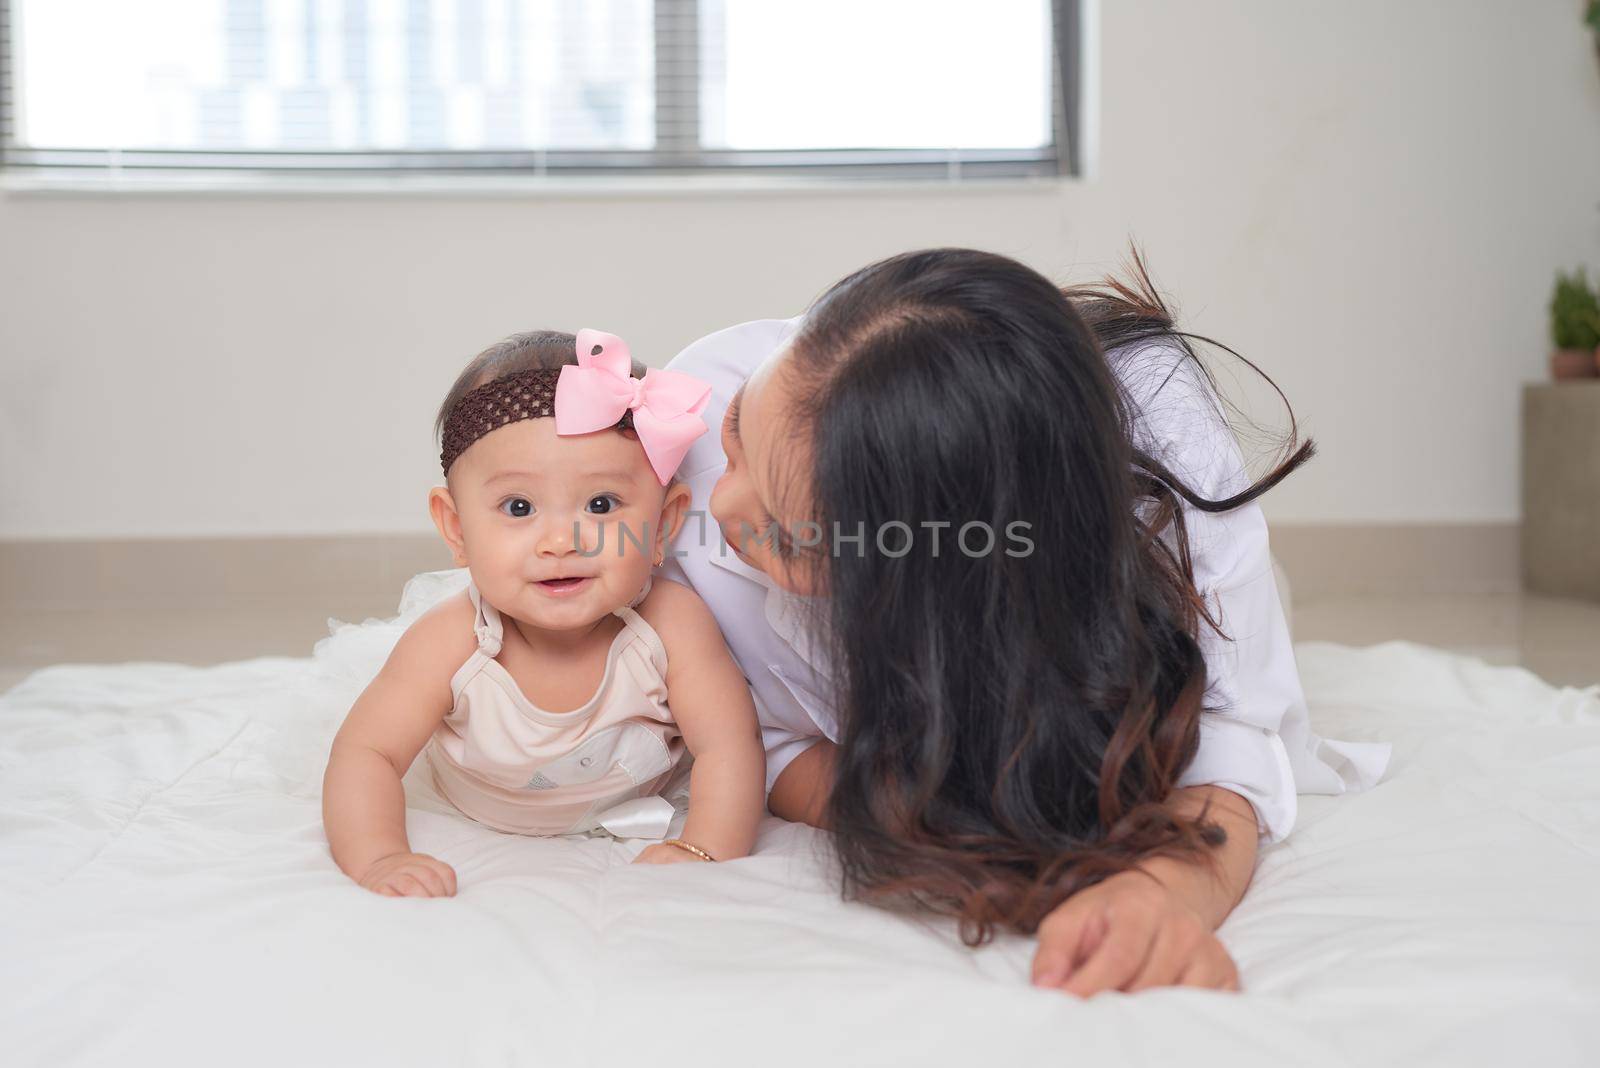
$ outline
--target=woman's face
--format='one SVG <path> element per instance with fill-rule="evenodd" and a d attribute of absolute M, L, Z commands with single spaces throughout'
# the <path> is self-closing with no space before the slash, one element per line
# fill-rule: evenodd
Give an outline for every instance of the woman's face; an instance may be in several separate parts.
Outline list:
<path fill-rule="evenodd" d="M 800 595 L 813 596 L 818 587 L 806 558 L 793 556 L 793 538 L 805 539 L 804 521 L 812 515 L 809 484 L 811 446 L 807 434 L 796 424 L 792 364 L 787 347 L 773 354 L 736 393 L 725 414 L 721 428 L 721 443 L 727 458 L 726 470 L 713 489 L 709 507 L 727 542 L 741 560 L 767 574 L 778 586 Z"/>

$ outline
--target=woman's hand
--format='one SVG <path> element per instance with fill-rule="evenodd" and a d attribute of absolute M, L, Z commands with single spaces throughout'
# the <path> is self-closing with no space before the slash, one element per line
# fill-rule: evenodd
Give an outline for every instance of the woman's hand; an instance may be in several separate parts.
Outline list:
<path fill-rule="evenodd" d="M 1033 963 L 1033 983 L 1084 996 L 1111 989 L 1130 991 L 1170 985 L 1239 990 L 1238 968 L 1214 933 L 1243 896 L 1254 870 L 1258 841 L 1258 820 L 1251 802 L 1224 787 L 1206 786 L 1176 790 L 1166 805 L 1171 811 L 1189 820 L 1201 816 L 1222 829 L 1225 839 L 1208 858 L 1186 860 L 1160 856 L 1073 895 L 1048 915 L 1038 928 L 1039 946 Z"/>
<path fill-rule="evenodd" d="M 669 864 L 686 862 L 707 863 L 703 859 L 686 850 L 662 843 L 656 843 L 647 847 L 634 859 L 633 863 L 654 864 Z"/>
<path fill-rule="evenodd" d="M 366 889 L 385 896 L 440 897 L 454 896 L 457 888 L 456 875 L 452 867 L 444 862 L 424 854 L 406 852 L 393 854 L 380 858 L 369 865 L 357 882 Z"/>
<path fill-rule="evenodd" d="M 1053 987 L 1083 997 L 1107 990 L 1137 991 L 1159 986 L 1189 986 L 1225 990 L 1239 990 L 1238 972 L 1233 960 L 1201 916 L 1177 893 L 1143 870 L 1120 873 L 1073 896 L 1047 916 L 1038 929 L 1039 946 L 1033 962 L 1032 981 L 1036 986 Z"/>

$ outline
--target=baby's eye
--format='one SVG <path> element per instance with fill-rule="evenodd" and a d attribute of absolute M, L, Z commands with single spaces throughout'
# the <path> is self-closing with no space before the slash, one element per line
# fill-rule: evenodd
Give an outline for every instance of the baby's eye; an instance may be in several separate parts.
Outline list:
<path fill-rule="evenodd" d="M 614 494 L 601 494 L 590 498 L 586 506 L 588 511 L 594 514 L 607 514 L 619 507 L 622 503 Z"/>
<path fill-rule="evenodd" d="M 514 497 L 503 501 L 499 507 L 502 512 L 516 518 L 523 518 L 532 514 L 533 510 L 532 504 L 524 498 Z"/>

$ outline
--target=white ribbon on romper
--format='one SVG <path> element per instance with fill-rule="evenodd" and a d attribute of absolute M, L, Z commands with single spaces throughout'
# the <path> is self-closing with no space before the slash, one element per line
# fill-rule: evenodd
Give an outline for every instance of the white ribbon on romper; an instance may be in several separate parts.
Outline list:
<path fill-rule="evenodd" d="M 612 836 L 621 839 L 646 839 L 660 841 L 666 837 L 676 810 L 672 803 L 658 794 L 628 800 L 602 812 L 598 818 L 599 827 Z"/>

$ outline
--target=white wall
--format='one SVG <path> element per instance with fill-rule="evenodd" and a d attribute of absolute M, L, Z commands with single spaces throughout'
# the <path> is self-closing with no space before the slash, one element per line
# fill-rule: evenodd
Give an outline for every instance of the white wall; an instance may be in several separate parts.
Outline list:
<path fill-rule="evenodd" d="M 1109 0 L 1103 4 L 1099 168 L 1093 179 L 1042 189 L 609 197 L 8 195 L 0 199 L 0 538 L 426 531 L 423 493 L 437 473 L 429 420 L 459 365 L 482 345 L 514 329 L 595 325 L 624 335 L 653 363 L 704 332 L 747 318 L 792 315 L 834 278 L 876 257 L 912 247 L 965 243 L 1013 254 L 1060 278 L 1084 278 L 1116 263 L 1129 234 L 1138 237 L 1193 328 L 1228 340 L 1275 375 L 1324 449 L 1320 459 L 1268 498 L 1275 519 L 1309 521 L 1497 521 L 1517 518 L 1518 383 L 1543 376 L 1545 299 L 1556 267 L 1600 259 L 1600 65 L 1578 22 L 1579 0 Z"/>

